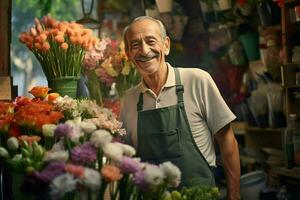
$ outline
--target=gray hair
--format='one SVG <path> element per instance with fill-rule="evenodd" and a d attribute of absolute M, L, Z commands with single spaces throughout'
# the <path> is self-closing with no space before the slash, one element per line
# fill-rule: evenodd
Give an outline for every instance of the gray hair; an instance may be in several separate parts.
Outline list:
<path fill-rule="evenodd" d="M 126 37 L 127 33 L 130 28 L 134 23 L 146 20 L 150 20 L 158 24 L 160 29 L 162 40 L 165 40 L 167 36 L 166 29 L 162 22 L 159 20 L 149 16 L 140 16 L 136 18 L 129 24 L 129 25 L 125 27 L 123 31 L 123 35 L 122 35 L 125 46 L 125 49 L 129 48 L 128 47 L 127 39 Z"/>

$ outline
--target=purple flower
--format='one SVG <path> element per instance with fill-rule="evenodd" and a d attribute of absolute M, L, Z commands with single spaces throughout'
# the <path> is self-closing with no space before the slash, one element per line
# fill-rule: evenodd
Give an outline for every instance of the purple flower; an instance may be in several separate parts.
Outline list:
<path fill-rule="evenodd" d="M 124 173 L 130 173 L 134 174 L 134 173 L 138 172 L 140 163 L 137 160 L 130 157 L 123 156 L 121 160 L 119 166 L 123 174 Z"/>
<path fill-rule="evenodd" d="M 134 175 L 134 182 L 140 189 L 145 191 L 146 189 L 147 191 L 148 185 L 145 179 L 145 175 L 144 171 L 140 170 L 138 170 Z"/>
<path fill-rule="evenodd" d="M 87 142 L 83 144 L 72 149 L 71 156 L 72 161 L 79 164 L 91 164 L 97 159 L 96 150 L 94 146 L 89 142 Z"/>
<path fill-rule="evenodd" d="M 65 173 L 65 164 L 62 162 L 52 162 L 45 168 L 40 172 L 34 172 L 36 177 L 41 180 L 47 183 L 51 181 L 52 181 L 52 179 L 61 174 Z"/>
<path fill-rule="evenodd" d="M 61 138 L 59 137 L 64 137 L 66 136 L 70 137 L 73 133 L 73 127 L 69 126 L 71 125 L 65 124 L 59 124 L 55 130 L 55 136 Z"/>

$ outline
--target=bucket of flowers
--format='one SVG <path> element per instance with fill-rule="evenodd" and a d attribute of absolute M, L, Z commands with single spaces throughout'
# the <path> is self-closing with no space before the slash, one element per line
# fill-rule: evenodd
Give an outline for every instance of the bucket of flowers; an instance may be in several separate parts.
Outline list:
<path fill-rule="evenodd" d="M 27 32 L 22 32 L 19 37 L 19 40 L 26 45 L 29 50 L 33 53 L 39 62 L 48 81 L 48 86 L 53 90 L 51 91 L 59 93 L 62 95 L 68 95 L 74 98 L 76 97 L 77 86 L 77 82 L 80 77 L 83 58 L 86 50 L 88 50 L 94 45 L 98 43 L 98 38 L 94 37 L 91 30 L 86 28 L 82 25 L 74 22 L 57 21 L 49 15 L 46 15 L 40 20 L 35 17 L 35 25 L 30 28 Z"/>

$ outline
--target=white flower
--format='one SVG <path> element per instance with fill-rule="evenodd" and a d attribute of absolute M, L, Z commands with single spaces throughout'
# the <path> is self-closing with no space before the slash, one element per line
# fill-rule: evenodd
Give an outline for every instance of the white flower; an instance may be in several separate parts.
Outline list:
<path fill-rule="evenodd" d="M 163 163 L 159 166 L 165 175 L 167 180 L 168 184 L 173 187 L 177 187 L 180 183 L 181 179 L 181 172 L 178 167 L 173 164 L 169 161 Z"/>
<path fill-rule="evenodd" d="M 108 158 L 113 160 L 114 161 L 118 161 L 122 158 L 123 154 L 123 148 L 118 145 L 114 143 L 107 143 L 103 148 L 104 155 Z"/>
<path fill-rule="evenodd" d="M 157 186 L 163 183 L 165 176 L 163 172 L 158 166 L 150 164 L 146 164 L 145 167 L 144 172 L 145 176 L 145 180 L 148 184 L 153 186 Z"/>
<path fill-rule="evenodd" d="M 94 123 L 88 122 L 87 122 L 84 121 L 80 123 L 80 128 L 81 126 L 82 131 L 88 134 L 91 133 L 96 130 L 96 125 Z"/>
<path fill-rule="evenodd" d="M 69 137 L 73 142 L 77 143 L 79 142 L 79 138 L 85 134 L 81 131 L 80 125 L 79 127 L 80 123 L 78 119 L 82 119 L 81 118 L 77 118 L 73 120 L 68 120 L 64 123 L 67 124 L 72 127 L 72 133 Z"/>
<path fill-rule="evenodd" d="M 44 136 L 48 137 L 52 137 L 54 136 L 54 132 L 57 126 L 54 124 L 44 124 L 42 127 L 42 132 Z"/>
<path fill-rule="evenodd" d="M 8 149 L 12 151 L 16 151 L 19 147 L 18 139 L 15 137 L 10 137 L 7 141 L 7 145 Z"/>
<path fill-rule="evenodd" d="M 62 138 L 61 140 L 60 140 L 53 145 L 51 149 L 51 151 L 60 151 L 65 150 L 64 141 Z"/>
<path fill-rule="evenodd" d="M 5 148 L 1 147 L 0 148 L 0 157 L 3 158 L 8 158 L 9 156 L 9 154 Z"/>
<path fill-rule="evenodd" d="M 68 160 L 69 156 L 68 151 L 63 151 L 64 150 L 60 151 L 48 151 L 46 152 L 44 157 L 43 160 L 45 162 L 59 161 L 66 162 Z"/>
<path fill-rule="evenodd" d="M 96 190 L 100 188 L 101 186 L 101 177 L 99 172 L 93 169 L 87 168 L 85 168 L 84 171 L 84 175 L 82 179 L 82 183 L 87 187 L 93 190 Z"/>
<path fill-rule="evenodd" d="M 76 185 L 78 181 L 78 180 L 75 179 L 73 175 L 67 173 L 58 176 L 53 179 L 50 185 L 50 194 L 53 200 L 54 199 L 59 199 L 63 197 L 64 195 L 65 194 L 72 191 L 76 189 Z"/>
<path fill-rule="evenodd" d="M 97 148 L 103 147 L 104 146 L 108 143 L 112 141 L 112 137 L 110 133 L 107 130 L 101 129 L 99 130 L 98 130 L 92 133 L 90 140 L 93 145 Z"/>
<path fill-rule="evenodd" d="M 131 146 L 129 145 L 116 142 L 113 144 L 119 145 L 123 150 L 123 155 L 131 157 L 135 155 L 136 154 L 136 150 Z"/>

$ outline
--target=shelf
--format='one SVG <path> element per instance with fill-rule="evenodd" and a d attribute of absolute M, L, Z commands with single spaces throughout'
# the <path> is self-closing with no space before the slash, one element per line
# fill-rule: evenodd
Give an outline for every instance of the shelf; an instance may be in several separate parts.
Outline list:
<path fill-rule="evenodd" d="M 289 6 L 290 7 L 294 6 L 298 4 L 300 4 L 300 1 L 298 0 L 285 0 L 284 5 L 285 6 Z"/>
<path fill-rule="evenodd" d="M 291 86 L 285 86 L 289 89 L 300 89 L 300 85 L 289 85 Z"/>
<path fill-rule="evenodd" d="M 294 170 L 285 168 L 284 167 L 280 167 L 275 170 L 275 172 L 279 175 L 285 176 L 293 178 L 300 179 L 300 173 L 296 173 Z"/>

